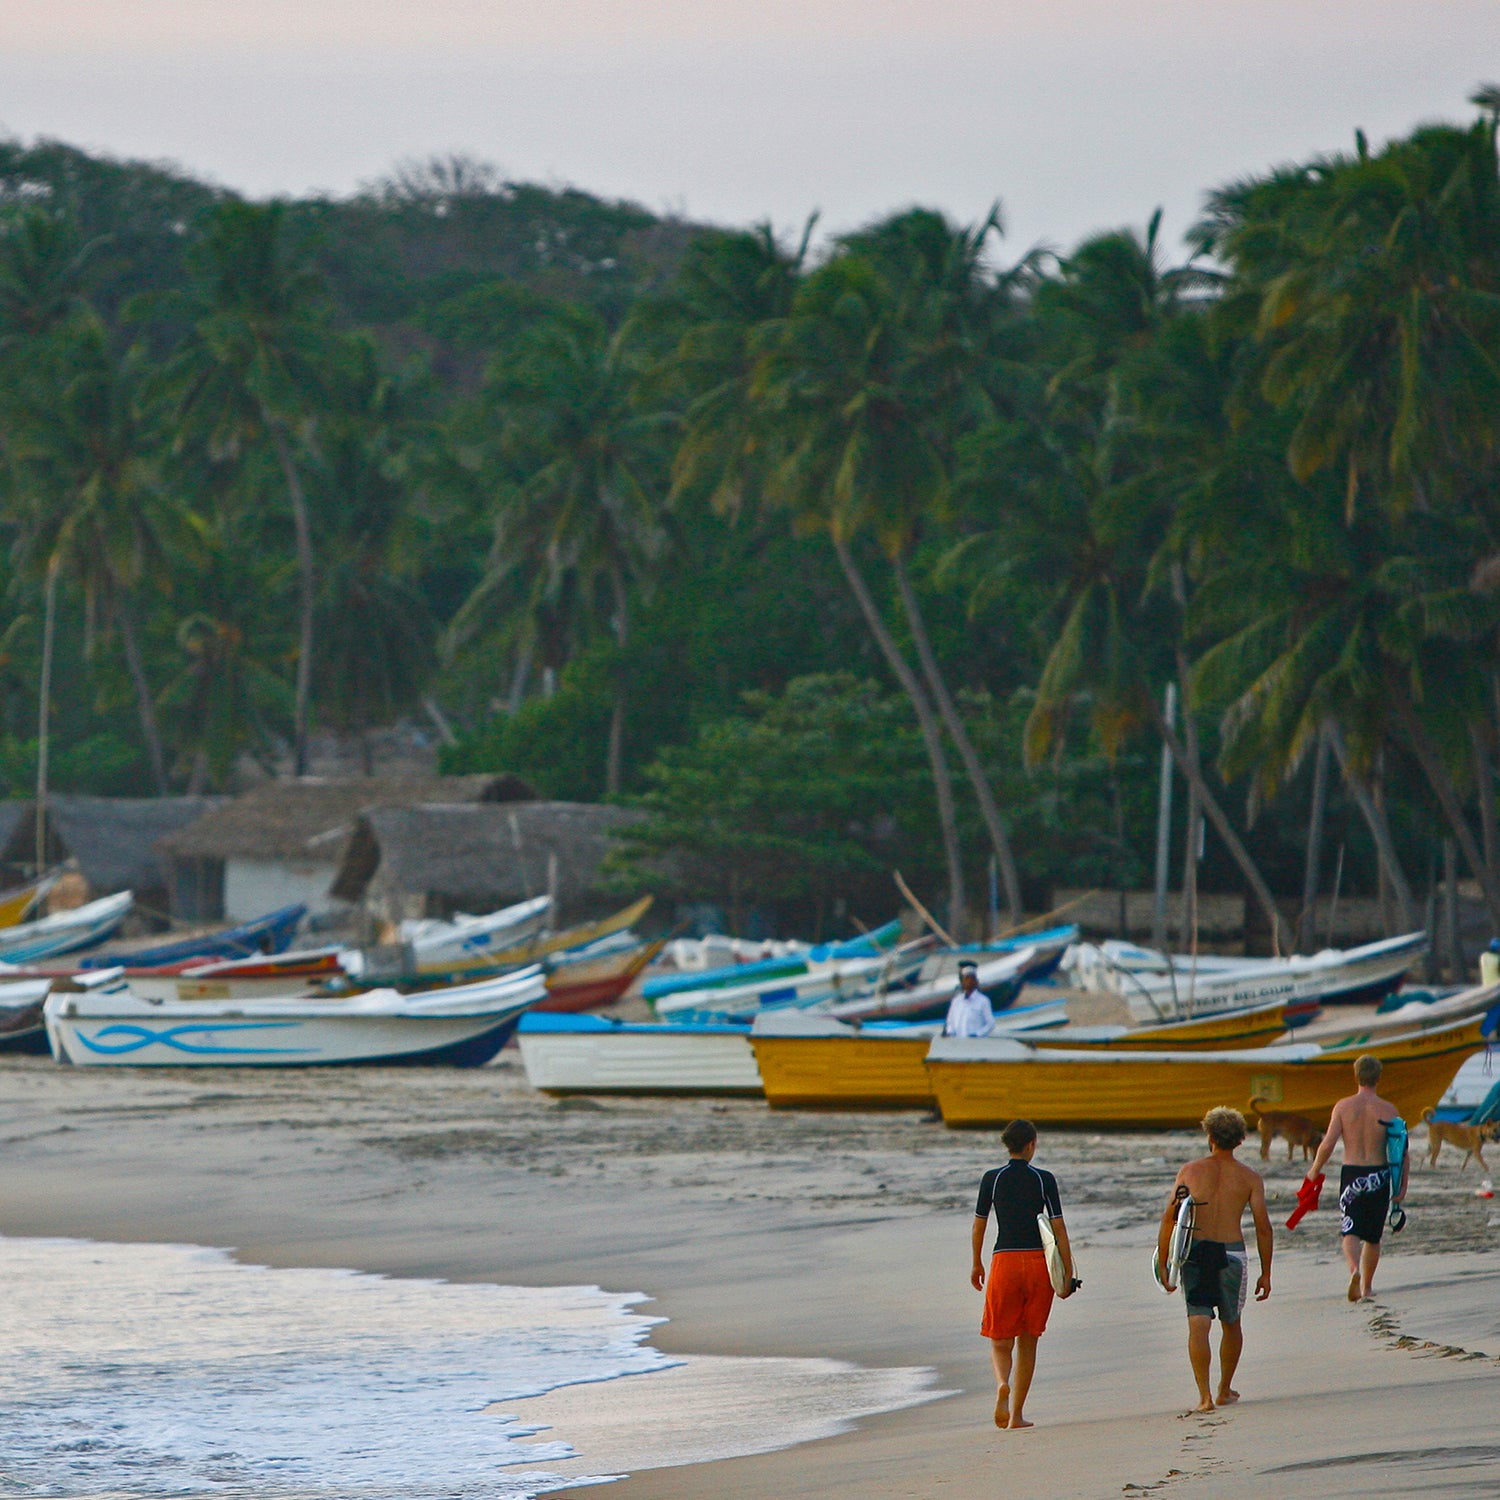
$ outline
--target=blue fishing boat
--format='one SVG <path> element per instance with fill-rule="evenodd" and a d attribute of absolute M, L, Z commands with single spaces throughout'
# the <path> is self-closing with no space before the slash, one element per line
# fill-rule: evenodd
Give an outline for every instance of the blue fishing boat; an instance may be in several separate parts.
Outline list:
<path fill-rule="evenodd" d="M 123 965 L 132 968 L 159 968 L 196 960 L 231 959 L 259 954 L 270 955 L 281 953 L 288 947 L 307 910 L 304 904 L 294 904 L 278 909 L 259 918 L 233 927 L 115 956 L 96 956 L 81 960 L 81 968 L 102 968 Z"/>

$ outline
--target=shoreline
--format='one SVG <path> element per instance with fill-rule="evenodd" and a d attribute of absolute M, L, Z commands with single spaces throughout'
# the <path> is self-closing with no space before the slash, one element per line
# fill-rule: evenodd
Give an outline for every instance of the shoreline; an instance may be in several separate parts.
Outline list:
<path fill-rule="evenodd" d="M 1180 1305 L 1150 1286 L 1147 1265 L 1157 1199 L 1196 1142 L 1185 1133 L 1044 1136 L 1040 1156 L 1059 1173 L 1085 1291 L 1054 1311 L 1028 1412 L 1039 1425 L 1025 1434 L 995 1432 L 988 1364 L 967 1269 L 972 1190 L 999 1146 L 993 1137 L 948 1132 L 916 1115 L 775 1115 L 758 1104 L 647 1100 L 553 1103 L 530 1093 L 514 1064 L 468 1073 L 372 1071 L 308 1074 L 78 1072 L 37 1060 L 0 1066 L 0 1233 L 232 1246 L 242 1260 L 533 1286 L 580 1284 L 651 1295 L 652 1345 L 673 1357 L 836 1360 L 871 1372 L 929 1366 L 945 1399 L 858 1421 L 849 1432 L 774 1452 L 679 1468 L 641 1468 L 609 1488 L 623 1500 L 670 1500 L 724 1489 L 738 1496 L 923 1496 L 972 1492 L 1002 1457 L 1013 1496 L 1104 1495 L 1173 1478 L 1190 1495 L 1241 1496 L 1292 1462 L 1299 1495 L 1407 1494 L 1415 1476 L 1408 1463 L 1340 1489 L 1338 1462 L 1406 1446 L 1433 1472 L 1500 1477 L 1500 1454 L 1478 1453 L 1500 1394 L 1500 1365 L 1442 1349 L 1475 1350 L 1476 1309 L 1500 1307 L 1492 1272 L 1500 1215 L 1472 1194 L 1479 1177 L 1450 1169 L 1414 1174 L 1412 1223 L 1383 1264 L 1376 1308 L 1348 1307 L 1326 1211 L 1279 1241 L 1272 1302 L 1248 1312 L 1242 1405 L 1183 1423 L 1190 1393 Z M 558 1400 L 550 1421 L 598 1474 L 585 1411 Z M 1274 1156 L 1267 1169 L 1274 1219 L 1284 1219 L 1302 1169 Z M 653 1403 L 668 1415 L 682 1397 L 649 1395 L 640 1376 L 613 1383 L 643 1423 Z M 504 1406 L 525 1424 L 548 1422 L 545 1396 Z M 1478 1348 L 1500 1356 L 1500 1325 Z M 1403 1336 L 1439 1350 L 1393 1346 Z"/>

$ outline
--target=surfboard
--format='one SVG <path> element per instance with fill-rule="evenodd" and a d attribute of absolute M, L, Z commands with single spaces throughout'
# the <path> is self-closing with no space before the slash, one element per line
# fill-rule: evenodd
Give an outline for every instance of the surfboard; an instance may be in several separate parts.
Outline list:
<path fill-rule="evenodd" d="M 1398 1198 L 1409 1144 L 1408 1129 L 1404 1120 L 1399 1116 L 1385 1123 L 1387 1134 L 1387 1158 L 1390 1170 L 1390 1189 L 1389 1222 L 1392 1232 L 1399 1232 L 1406 1224 L 1406 1213 Z"/>
<path fill-rule="evenodd" d="M 1152 1272 L 1158 1283 L 1168 1291 L 1175 1291 L 1180 1281 L 1181 1268 L 1191 1248 L 1195 1214 L 1195 1205 L 1190 1195 L 1184 1195 L 1179 1204 L 1176 1220 L 1169 1239 L 1166 1266 L 1161 1265 L 1160 1249 L 1153 1252 Z"/>
<path fill-rule="evenodd" d="M 1047 1265 L 1050 1282 L 1055 1293 L 1061 1295 L 1067 1290 L 1068 1282 L 1064 1260 L 1047 1216 L 1043 1213 L 1038 1215 L 1037 1221 Z"/>

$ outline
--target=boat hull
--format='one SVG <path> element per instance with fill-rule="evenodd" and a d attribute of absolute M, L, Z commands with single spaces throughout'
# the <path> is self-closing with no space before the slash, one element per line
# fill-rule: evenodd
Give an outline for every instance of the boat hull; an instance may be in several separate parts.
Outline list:
<path fill-rule="evenodd" d="M 104 940 L 117 930 L 131 910 L 134 895 L 126 892 L 90 903 L 85 906 L 0 931 L 0 959 L 15 966 L 40 961 L 81 950 Z"/>
<path fill-rule="evenodd" d="M 933 1108 L 935 1101 L 924 1061 L 930 1045 L 930 1037 L 828 1036 L 780 1036 L 756 1034 L 750 1039 L 767 1101 L 774 1108 L 881 1109 Z"/>
<path fill-rule="evenodd" d="M 534 1007 L 537 1011 L 556 1013 L 578 1013 L 609 1005 L 620 999 L 665 946 L 663 940 L 584 962 L 563 965 L 547 976 L 547 997 Z"/>
<path fill-rule="evenodd" d="M 601 1022 L 598 1030 L 555 1030 L 539 1017 L 522 1028 L 517 1041 L 531 1086 L 552 1095 L 592 1094 L 761 1096 L 763 1086 L 747 1033 L 743 1028 L 650 1026 L 611 1027 Z"/>
<path fill-rule="evenodd" d="M 1357 1049 L 1323 1051 L 1295 1060 L 1272 1048 L 1262 1060 L 1248 1054 L 1036 1052 L 1028 1058 L 959 1060 L 937 1043 L 925 1063 L 944 1122 L 958 1128 L 997 1127 L 1019 1117 L 1050 1127 L 1194 1129 L 1213 1106 L 1226 1105 L 1245 1110 L 1253 1097 L 1325 1125 L 1335 1101 L 1353 1091 L 1351 1065 Z M 1365 1048 L 1385 1063 L 1380 1088 L 1407 1120 L 1414 1120 L 1440 1100 L 1462 1062 L 1481 1043 L 1481 1017 L 1451 1029 Z"/>
<path fill-rule="evenodd" d="M 519 1017 L 511 1016 L 497 1022 L 493 1017 L 430 1017 L 416 1023 L 400 1018 L 351 1018 L 344 1020 L 207 1020 L 195 1023 L 175 1017 L 154 1023 L 147 1017 L 123 1022 L 107 1019 L 48 1020 L 48 1040 L 57 1061 L 83 1066 L 112 1065 L 134 1067 L 396 1065 L 479 1066 L 491 1060 L 515 1031 Z"/>
<path fill-rule="evenodd" d="M 1135 1021 L 1147 1024 L 1181 1017 L 1189 1008 L 1195 1016 L 1284 1000 L 1292 1023 L 1321 1005 L 1374 1004 L 1397 989 L 1426 946 L 1425 934 L 1417 934 L 1349 951 L 1346 961 L 1323 965 L 1314 960 L 1288 960 L 1283 966 L 1260 960 L 1242 969 L 1200 971 L 1196 979 L 1186 974 L 1170 975 L 1121 972 L 1118 987 Z"/>

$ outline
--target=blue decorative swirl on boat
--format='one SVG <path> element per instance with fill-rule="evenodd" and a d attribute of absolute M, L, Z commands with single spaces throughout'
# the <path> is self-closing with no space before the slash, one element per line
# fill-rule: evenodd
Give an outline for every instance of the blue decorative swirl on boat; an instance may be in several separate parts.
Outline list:
<path fill-rule="evenodd" d="M 185 1041 L 184 1037 L 203 1033 L 214 1034 L 233 1031 L 255 1031 L 296 1026 L 296 1021 L 227 1024 L 191 1023 L 156 1031 L 142 1026 L 120 1023 L 104 1027 L 91 1038 L 80 1029 L 75 1032 L 81 1045 L 96 1053 L 111 1056 L 127 1054 L 155 1044 L 194 1055 L 261 1055 L 301 1053 L 317 1049 L 265 1047 L 230 1047 Z M 109 1045 L 104 1039 L 122 1036 L 128 1040 Z"/>

